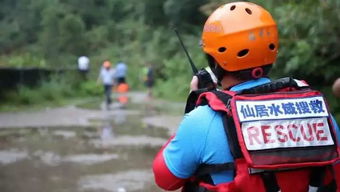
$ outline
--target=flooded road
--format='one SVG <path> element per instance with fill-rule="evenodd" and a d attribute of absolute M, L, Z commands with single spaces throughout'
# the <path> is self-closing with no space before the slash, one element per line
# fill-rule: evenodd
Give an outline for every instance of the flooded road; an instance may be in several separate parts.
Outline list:
<path fill-rule="evenodd" d="M 38 192 L 42 191 L 57 192 L 129 192 L 146 191 L 155 192 L 162 191 L 154 185 L 151 167 L 153 158 L 160 147 L 168 138 L 180 121 L 180 116 L 183 106 L 159 101 L 150 101 L 139 98 L 135 101 L 132 94 L 132 102 L 123 109 L 118 106 L 113 106 L 111 111 L 100 110 L 95 103 L 71 107 L 77 110 L 93 105 L 87 111 L 90 115 L 87 123 L 80 123 L 78 127 L 71 123 L 72 127 L 60 122 L 61 126 L 56 126 L 54 122 L 48 125 L 48 123 L 36 125 L 33 121 L 25 127 L 16 127 L 15 121 L 20 121 L 20 115 L 26 118 L 30 115 L 34 116 L 33 111 L 26 115 L 21 114 L 0 114 L 0 123 L 8 126 L 0 128 L 0 192 Z M 162 110 L 165 103 L 172 106 L 170 110 Z M 51 113 L 54 119 L 58 117 L 55 113 Z M 43 114 L 48 118 L 49 110 Z M 7 122 L 5 117 L 12 119 Z"/>

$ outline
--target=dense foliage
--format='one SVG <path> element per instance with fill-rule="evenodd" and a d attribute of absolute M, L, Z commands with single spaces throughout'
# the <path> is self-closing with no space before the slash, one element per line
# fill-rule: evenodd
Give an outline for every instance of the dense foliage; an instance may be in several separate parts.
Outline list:
<path fill-rule="evenodd" d="M 219 5 L 230 1 L 214 0 L 104 0 L 0 0 L 0 66 L 37 66 L 53 68 L 70 68 L 75 67 L 77 57 L 81 55 L 88 55 L 91 60 L 92 75 L 94 80 L 100 64 L 104 59 L 109 59 L 115 63 L 119 60 L 125 61 L 129 66 L 129 81 L 133 87 L 141 87 L 140 80 L 140 68 L 147 63 L 151 63 L 155 66 L 157 78 L 157 94 L 164 97 L 175 98 L 182 98 L 188 91 L 187 85 L 191 75 L 187 61 L 172 30 L 173 25 L 181 31 L 185 42 L 195 62 L 200 66 L 205 66 L 206 61 L 198 45 L 201 29 L 207 16 Z M 287 0 L 277 1 L 255 0 L 251 1 L 260 4 L 271 12 L 277 21 L 280 32 L 280 46 L 279 57 L 273 72 L 275 77 L 291 75 L 301 79 L 306 79 L 315 86 L 324 90 L 328 96 L 334 110 L 340 104 L 330 94 L 329 88 L 331 84 L 340 73 L 339 63 L 340 59 L 340 1 L 334 0 Z"/>

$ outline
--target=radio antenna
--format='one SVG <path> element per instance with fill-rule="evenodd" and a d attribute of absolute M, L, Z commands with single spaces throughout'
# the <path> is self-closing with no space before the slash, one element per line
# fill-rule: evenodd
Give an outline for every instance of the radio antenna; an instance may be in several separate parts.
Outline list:
<path fill-rule="evenodd" d="M 176 28 L 172 29 L 174 30 L 182 47 L 188 59 L 194 75 L 198 73 L 198 71 L 189 54 L 183 42 L 177 29 Z"/>

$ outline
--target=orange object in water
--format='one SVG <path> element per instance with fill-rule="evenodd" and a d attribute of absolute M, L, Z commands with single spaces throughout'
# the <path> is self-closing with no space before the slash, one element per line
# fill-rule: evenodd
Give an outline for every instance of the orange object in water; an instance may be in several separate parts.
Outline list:
<path fill-rule="evenodd" d="M 118 85 L 116 89 L 117 92 L 120 93 L 124 93 L 128 92 L 129 88 L 128 84 L 126 83 L 122 83 Z"/>
<path fill-rule="evenodd" d="M 128 102 L 128 97 L 126 96 L 119 96 L 118 98 L 118 102 L 122 104 L 127 104 Z"/>
<path fill-rule="evenodd" d="M 129 87 L 127 83 L 122 83 L 118 85 L 116 89 L 117 94 L 118 92 L 118 97 L 117 99 L 119 103 L 123 104 L 127 104 L 128 102 L 128 96 L 126 95 L 127 91 L 128 93 Z"/>

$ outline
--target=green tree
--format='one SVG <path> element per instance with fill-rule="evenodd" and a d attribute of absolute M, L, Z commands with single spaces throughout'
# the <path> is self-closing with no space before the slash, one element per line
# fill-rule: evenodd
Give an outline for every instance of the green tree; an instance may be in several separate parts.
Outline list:
<path fill-rule="evenodd" d="M 60 19 L 62 16 L 62 9 L 59 4 L 55 1 L 50 1 L 50 3 L 47 7 L 46 6 L 42 12 L 44 16 L 41 23 L 42 27 L 41 33 L 39 36 L 39 41 L 41 46 L 41 50 L 45 58 L 51 62 L 52 57 L 53 58 L 58 58 L 59 52 L 59 40 L 60 34 L 59 25 Z"/>
<path fill-rule="evenodd" d="M 197 26 L 198 24 L 199 28 L 203 23 L 205 18 L 201 11 L 200 12 L 200 7 L 207 3 L 207 0 L 194 0 L 196 1 L 188 0 L 184 0 L 180 1 L 174 0 L 166 0 L 164 4 L 164 11 L 168 18 L 168 19 L 172 25 L 186 27 L 187 30 L 191 29 L 193 26 Z"/>
<path fill-rule="evenodd" d="M 37 34 L 36 32 L 40 30 L 40 25 L 39 21 L 41 17 L 40 17 L 39 13 L 40 9 L 39 4 L 39 0 L 36 2 L 29 0 L 15 1 L 17 0 L 2 0 L 0 3 L 0 29 L 1 27 L 0 36 L 0 52 L 4 52 L 7 54 L 11 53 L 14 49 L 18 49 L 26 45 L 34 43 L 37 39 Z"/>
<path fill-rule="evenodd" d="M 60 21 L 59 26 L 60 33 L 59 42 L 59 48 L 64 52 L 66 52 L 70 54 L 77 55 L 87 54 L 87 43 L 84 35 L 85 31 L 85 27 L 84 23 L 80 17 L 76 15 L 71 14 L 68 14 Z"/>

